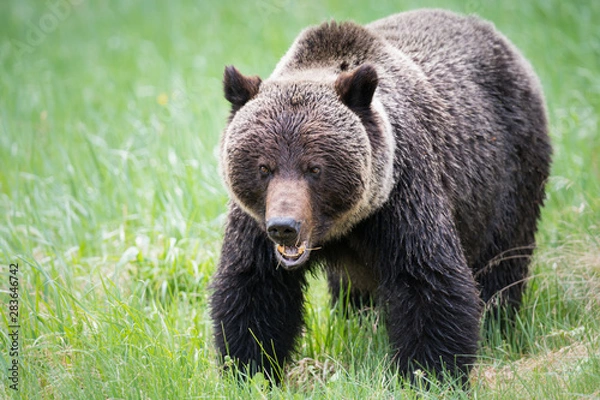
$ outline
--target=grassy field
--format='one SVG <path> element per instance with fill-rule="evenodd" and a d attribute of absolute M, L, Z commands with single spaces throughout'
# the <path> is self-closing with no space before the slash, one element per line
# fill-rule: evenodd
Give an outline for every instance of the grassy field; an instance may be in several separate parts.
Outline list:
<path fill-rule="evenodd" d="M 65 399 L 303 398 L 404 398 L 551 399 L 600 398 L 600 2 L 546 0 L 392 1 L 286 0 L 232 1 L 35 1 L 7 0 L 0 2 L 0 327 L 0 398 Z M 302 27 L 333 18 L 365 22 L 418 6 L 444 7 L 489 18 L 526 54 L 541 77 L 547 98 L 554 149 L 554 161 L 530 284 L 516 330 L 504 339 L 494 331 L 482 346 L 470 393 L 435 384 L 427 394 L 407 387 L 391 370 L 385 331 L 376 314 L 346 321 L 330 309 L 323 279 L 315 277 L 306 317 L 308 333 L 300 342 L 295 360 L 287 366 L 285 384 L 270 391 L 261 375 L 242 385 L 219 373 L 207 307 L 207 285 L 217 263 L 227 197 L 217 169 L 216 148 L 229 108 L 222 97 L 221 78 L 224 65 L 235 64 L 243 73 L 267 76 Z M 10 300 L 16 286 L 19 296 L 18 359 L 10 355 L 13 341 Z M 10 388 L 12 360 L 18 360 L 18 393 Z M 18 273 L 12 274 L 9 264 L 18 264 Z"/>

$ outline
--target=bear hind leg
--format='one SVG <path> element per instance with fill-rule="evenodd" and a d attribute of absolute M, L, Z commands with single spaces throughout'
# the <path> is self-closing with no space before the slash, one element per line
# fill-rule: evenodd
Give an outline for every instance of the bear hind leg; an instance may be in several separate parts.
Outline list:
<path fill-rule="evenodd" d="M 335 271 L 327 271 L 327 277 L 329 290 L 331 298 L 331 306 L 334 308 L 339 307 L 343 310 L 343 314 L 347 316 L 350 309 L 351 310 L 360 310 L 374 305 L 374 298 L 370 292 L 365 290 L 361 290 L 353 285 L 351 281 L 347 277 Z"/>
<path fill-rule="evenodd" d="M 485 305 L 485 330 L 488 334 L 492 331 L 494 326 L 498 326 L 504 336 L 513 331 L 516 316 L 520 309 L 529 274 L 529 266 L 535 245 L 534 234 L 531 232 L 522 236 L 521 240 L 516 241 L 498 240 L 493 241 L 494 245 L 481 255 L 479 262 L 475 264 L 474 277 L 479 286 L 481 298 Z"/>
<path fill-rule="evenodd" d="M 324 259 L 332 307 L 341 307 L 347 317 L 349 310 L 359 310 L 373 306 L 375 301 L 374 294 L 378 285 L 373 275 L 373 271 L 369 270 L 362 261 L 357 253 L 347 245 L 339 243 L 333 243 L 326 251 Z"/>

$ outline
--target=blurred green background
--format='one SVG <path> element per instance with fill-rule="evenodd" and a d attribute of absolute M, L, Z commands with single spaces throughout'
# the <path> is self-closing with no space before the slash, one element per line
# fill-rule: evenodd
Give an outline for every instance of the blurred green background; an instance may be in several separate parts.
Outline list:
<path fill-rule="evenodd" d="M 502 379 L 502 368 L 518 369 L 524 340 L 534 360 L 578 343 L 585 343 L 587 357 L 574 357 L 581 370 L 575 377 L 557 372 L 549 362 L 539 362 L 559 376 L 556 387 L 534 374 L 529 379 L 531 397 L 547 393 L 600 395 L 592 383 L 599 375 L 598 318 L 592 315 L 600 301 L 600 130 L 600 2 L 547 0 L 389 1 L 301 1 L 286 0 L 238 1 L 122 1 L 50 0 L 46 2 L 7 0 L 0 2 L 0 216 L 1 291 L 8 293 L 8 264 L 20 263 L 21 391 L 22 398 L 181 398 L 197 396 L 265 396 L 262 381 L 243 389 L 219 379 L 206 307 L 206 287 L 218 257 L 227 196 L 218 173 L 216 150 L 229 108 L 222 96 L 221 79 L 224 65 L 234 64 L 244 73 L 266 78 L 302 28 L 331 19 L 368 22 L 396 12 L 423 7 L 441 7 L 488 18 L 522 50 L 540 76 L 547 98 L 554 149 L 553 173 L 547 187 L 548 198 L 540 228 L 534 274 L 519 340 L 485 344 L 481 371 L 494 371 L 493 383 L 485 374 L 475 378 L 475 390 L 481 397 L 513 396 L 521 384 Z M 358 325 L 350 328 L 330 317 L 322 282 L 316 279 L 307 325 L 316 339 L 302 339 L 298 354 L 316 361 L 300 372 L 292 368 L 288 384 L 276 394 L 286 396 L 296 391 L 306 396 L 393 397 L 410 390 L 397 386 L 377 360 L 386 357 L 385 343 L 371 352 L 344 358 L 345 340 L 373 340 Z M 9 366 L 6 299 L 2 304 L 2 365 Z M 323 360 L 341 360 L 330 377 Z M 321 377 L 313 385 L 301 384 L 312 371 Z M 366 374 L 350 367 L 359 360 L 368 365 Z M 375 345 L 386 337 L 378 331 Z"/>

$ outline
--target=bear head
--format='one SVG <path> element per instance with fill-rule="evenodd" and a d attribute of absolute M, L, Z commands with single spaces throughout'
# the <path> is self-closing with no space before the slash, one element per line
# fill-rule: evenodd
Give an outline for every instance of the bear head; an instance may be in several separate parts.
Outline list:
<path fill-rule="evenodd" d="M 233 67 L 227 67 L 224 76 L 225 96 L 232 106 L 229 122 L 221 141 L 221 168 L 226 185 L 234 202 L 257 221 L 271 240 L 280 265 L 287 269 L 293 269 L 305 264 L 313 250 L 346 233 L 357 223 L 383 204 L 388 197 L 392 186 L 394 142 L 392 131 L 381 103 L 374 96 L 378 83 L 378 74 L 372 65 L 363 65 L 352 71 L 302 73 L 263 81 L 259 77 L 246 77 Z"/>

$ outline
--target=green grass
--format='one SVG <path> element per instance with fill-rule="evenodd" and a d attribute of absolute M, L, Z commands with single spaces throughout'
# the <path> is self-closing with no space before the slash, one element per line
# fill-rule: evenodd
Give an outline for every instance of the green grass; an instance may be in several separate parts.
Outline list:
<path fill-rule="evenodd" d="M 76 399 L 283 398 L 435 398 L 564 399 L 600 397 L 600 30 L 600 2 L 544 0 L 526 1 L 354 1 L 322 0 L 307 3 L 289 0 L 233 1 L 114 1 L 42 2 L 11 0 L 0 2 L 0 216 L 0 316 L 0 397 Z M 228 108 L 220 90 L 223 65 L 234 64 L 244 73 L 266 77 L 302 27 L 332 18 L 367 22 L 389 14 L 420 6 L 434 6 L 475 13 L 493 21 L 526 54 L 539 74 L 546 92 L 554 147 L 554 161 L 530 284 L 516 329 L 503 339 L 496 329 L 482 346 L 480 361 L 473 373 L 471 394 L 434 383 L 428 393 L 412 389 L 393 375 L 385 330 L 378 313 L 347 320 L 329 308 L 324 281 L 317 276 L 311 287 L 306 317 L 308 334 L 301 339 L 295 359 L 285 368 L 285 384 L 270 391 L 261 375 L 240 386 L 231 375 L 220 376 L 207 309 L 207 286 L 218 257 L 227 195 L 220 180 L 215 153 Z M 9 263 L 19 263 L 20 316 L 20 378 L 18 394 L 8 387 Z"/>

